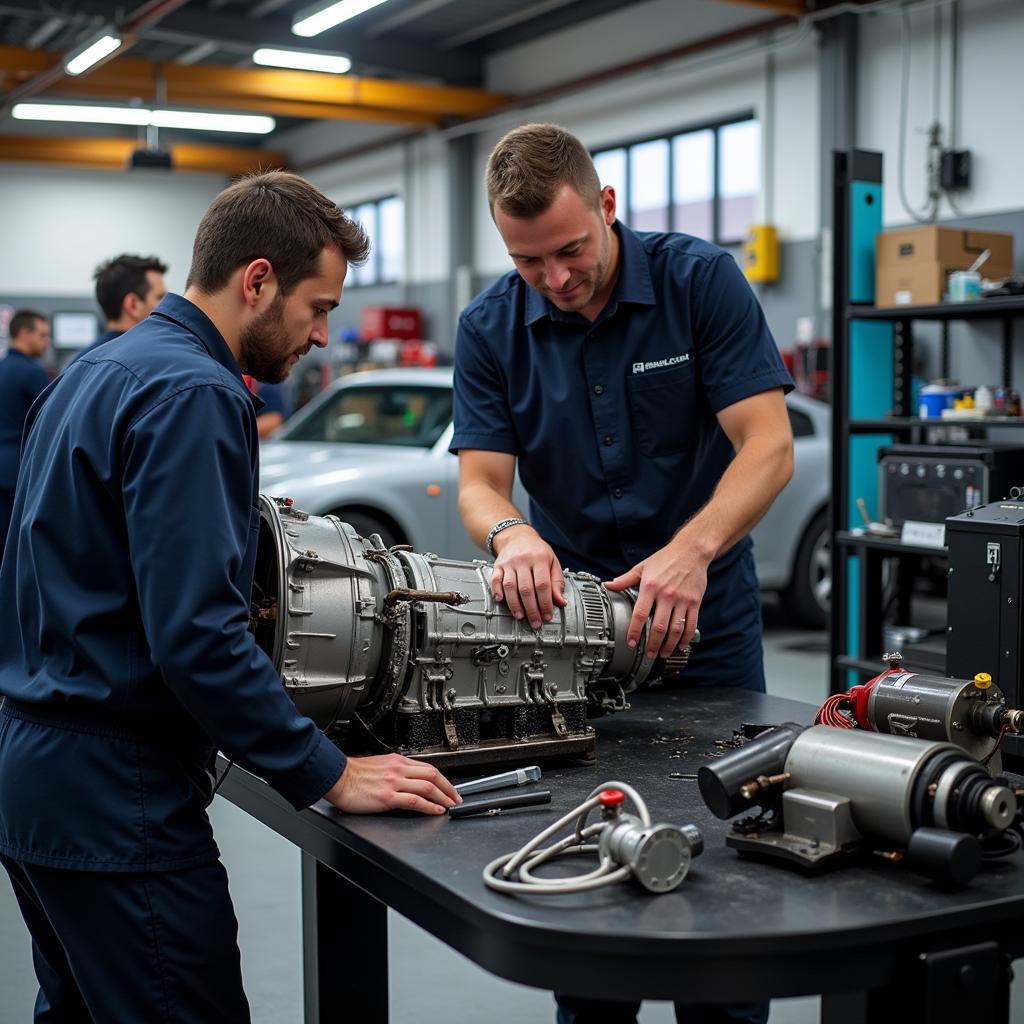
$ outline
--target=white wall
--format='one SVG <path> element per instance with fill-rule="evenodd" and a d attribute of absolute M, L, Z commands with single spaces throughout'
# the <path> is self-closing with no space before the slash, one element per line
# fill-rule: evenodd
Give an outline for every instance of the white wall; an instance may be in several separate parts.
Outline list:
<path fill-rule="evenodd" d="M 93 295 L 93 272 L 98 263 L 121 253 L 155 254 L 170 266 L 167 279 L 170 290 L 181 292 L 187 276 L 196 226 L 213 198 L 227 183 L 221 175 L 153 172 L 117 173 L 19 165 L 0 165 L 0 222 L 4 238 L 0 250 L 0 292 L 22 296 L 44 295 L 87 296 Z"/>
<path fill-rule="evenodd" d="M 1024 117 L 1020 104 L 1024 91 L 1024 5 L 1018 0 L 963 0 L 961 6 L 960 95 L 960 128 L 957 146 L 973 152 L 973 186 L 957 199 L 957 207 L 965 216 L 1019 210 L 1024 204 Z M 901 15 L 878 13 L 860 19 L 858 146 L 884 152 L 884 223 L 906 223 L 911 219 L 899 201 L 898 176 L 899 109 L 901 57 Z M 906 140 L 905 190 L 911 207 L 923 207 L 927 191 L 925 170 L 927 129 L 934 118 L 936 104 L 935 61 L 939 60 L 938 117 L 944 127 L 945 145 L 950 145 L 950 18 L 943 8 L 939 32 L 935 29 L 936 10 L 911 13 L 910 77 Z M 944 201 L 939 217 L 951 218 L 957 214 Z"/>

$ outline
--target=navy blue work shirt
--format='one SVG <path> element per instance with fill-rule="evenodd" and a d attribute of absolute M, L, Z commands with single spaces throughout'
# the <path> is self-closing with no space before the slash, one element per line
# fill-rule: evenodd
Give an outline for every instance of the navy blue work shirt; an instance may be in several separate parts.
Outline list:
<path fill-rule="evenodd" d="M 147 320 L 74 362 L 33 407 L 26 436 L 9 543 L 0 575 L 0 693 L 7 698 L 0 713 L 0 852 L 33 863 L 81 869 L 139 871 L 183 868 L 218 855 L 204 807 L 210 793 L 203 767 L 213 746 L 268 781 L 298 808 L 326 794 L 344 770 L 345 757 L 290 700 L 273 665 L 247 628 L 260 519 L 257 504 L 258 440 L 253 400 L 225 341 L 205 314 L 184 298 L 169 294 Z"/>
<path fill-rule="evenodd" d="M 0 362 L 0 491 L 14 492 L 18 472 L 20 447 L 26 419 L 31 405 L 50 382 L 47 373 L 38 361 L 16 349 L 11 348 Z"/>
<path fill-rule="evenodd" d="M 735 453 L 715 415 L 734 403 L 771 388 L 793 388 L 758 302 L 731 255 L 716 246 L 683 234 L 637 233 L 616 222 L 621 251 L 618 278 L 608 302 L 593 324 L 579 313 L 563 312 L 511 271 L 473 300 L 460 317 L 455 354 L 454 433 L 449 450 L 478 449 L 515 454 L 522 482 L 530 496 L 530 520 L 566 568 L 590 571 L 607 581 L 662 547 L 708 500 Z M 710 567 L 709 580 L 752 549 L 747 537 Z"/>

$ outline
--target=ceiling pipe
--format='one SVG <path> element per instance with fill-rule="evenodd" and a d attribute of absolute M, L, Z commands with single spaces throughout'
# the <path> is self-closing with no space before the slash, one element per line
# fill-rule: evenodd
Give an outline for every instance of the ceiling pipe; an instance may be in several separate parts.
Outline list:
<path fill-rule="evenodd" d="M 112 59 L 134 45 L 138 33 L 145 28 L 156 23 L 169 14 L 186 4 L 189 0 L 148 0 L 125 17 L 116 27 L 123 41 L 121 46 L 106 59 Z M 7 93 L 0 105 L 0 118 L 9 114 L 14 104 L 38 94 L 55 85 L 65 77 L 63 63 L 59 61 Z M 89 70 L 100 66 L 107 61 L 100 61 Z"/>

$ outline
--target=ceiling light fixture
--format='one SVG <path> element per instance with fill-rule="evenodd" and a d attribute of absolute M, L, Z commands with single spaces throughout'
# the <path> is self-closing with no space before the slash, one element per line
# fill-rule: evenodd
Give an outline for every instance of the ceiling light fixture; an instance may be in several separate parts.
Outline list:
<path fill-rule="evenodd" d="M 253 54 L 252 61 L 258 65 L 337 74 L 344 74 L 351 69 L 352 63 L 350 59 L 344 56 L 313 52 L 283 49 L 259 48 Z"/>
<path fill-rule="evenodd" d="M 252 134 L 267 134 L 275 129 L 275 120 L 269 116 L 162 109 L 153 110 L 139 107 L 117 107 L 30 103 L 18 103 L 12 108 L 12 115 L 15 119 L 128 125 Z"/>
<path fill-rule="evenodd" d="M 353 18 L 386 2 L 386 0 L 339 0 L 326 6 L 319 4 L 312 8 L 308 8 L 299 13 L 292 26 L 292 33 L 305 37 L 311 37 Z"/>
<path fill-rule="evenodd" d="M 73 76 L 81 74 L 120 49 L 123 43 L 122 38 L 112 26 L 106 26 L 83 43 L 65 55 L 63 65 L 66 73 Z"/>

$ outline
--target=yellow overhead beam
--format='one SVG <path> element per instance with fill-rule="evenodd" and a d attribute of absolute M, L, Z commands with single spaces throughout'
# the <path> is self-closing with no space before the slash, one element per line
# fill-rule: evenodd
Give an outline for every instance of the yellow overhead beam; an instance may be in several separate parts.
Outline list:
<path fill-rule="evenodd" d="M 790 15 L 794 17 L 800 17 L 807 13 L 807 7 L 806 0 L 720 0 L 720 2 L 727 2 L 756 8 L 781 14 Z"/>
<path fill-rule="evenodd" d="M 1 135 L 0 140 L 0 162 L 30 162 L 120 171 L 126 168 L 131 153 L 141 146 L 136 140 L 121 138 L 62 138 L 35 136 Z M 169 147 L 175 170 L 217 172 L 232 176 L 252 171 L 287 167 L 287 162 L 283 154 L 275 151 L 233 146 L 190 144 L 176 144 Z"/>
<path fill-rule="evenodd" d="M 228 109 L 242 101 L 265 104 L 268 114 L 272 103 L 308 104 L 309 116 L 322 118 L 325 107 L 336 107 L 345 112 L 334 117 L 355 116 L 358 111 L 379 112 L 383 121 L 399 112 L 407 114 L 406 122 L 420 124 L 449 116 L 470 117 L 481 115 L 506 102 L 506 96 L 477 89 L 300 71 L 212 66 L 164 64 L 129 58 L 117 58 L 81 77 L 61 79 L 53 88 L 62 94 L 114 99 L 137 98 L 152 103 L 157 77 L 162 75 L 162 87 L 168 105 L 202 106 L 213 109 Z M 7 84 L 40 72 L 60 57 L 15 47 L 0 47 L 0 70 Z"/>

